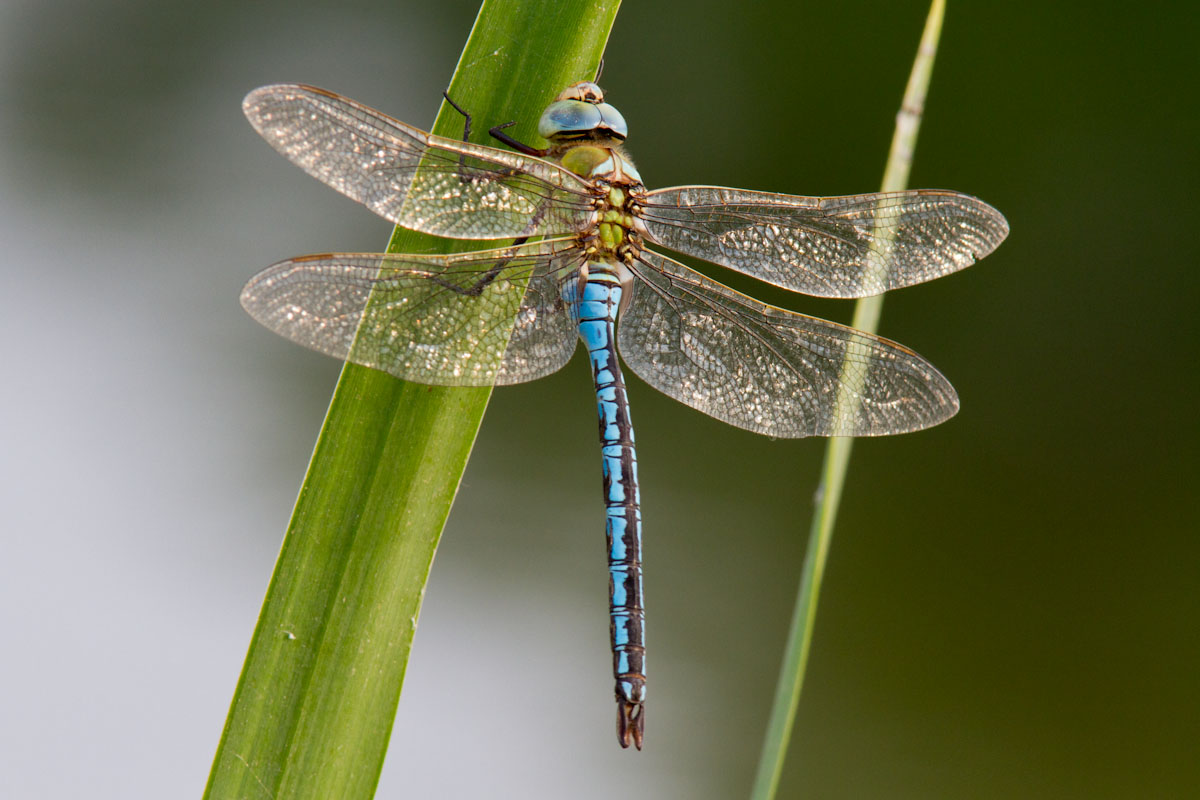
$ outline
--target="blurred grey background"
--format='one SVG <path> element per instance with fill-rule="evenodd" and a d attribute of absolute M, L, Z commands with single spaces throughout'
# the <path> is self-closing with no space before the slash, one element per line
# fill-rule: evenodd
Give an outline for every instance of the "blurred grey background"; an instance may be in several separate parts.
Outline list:
<path fill-rule="evenodd" d="M 965 273 L 889 296 L 880 332 L 918 349 L 956 383 L 964 405 L 958 418 L 930 432 L 858 443 L 827 574 L 810 670 L 782 795 L 830 798 L 1193 797 L 1200 782 L 1200 493 L 1197 489 L 1197 89 L 1200 13 L 1186 3 L 951 3 L 911 182 L 977 194 L 1007 213 L 1013 234 L 997 253 Z M 202 790 L 265 588 L 339 365 L 257 328 L 236 303 L 241 283 L 270 262 L 309 251 L 381 249 L 390 226 L 278 158 L 241 118 L 240 97 L 259 84 L 300 80 L 338 91 L 420 126 L 430 124 L 477 9 L 473 2 L 150 2 L 5 0 L 0 5 L 0 427 L 0 797 L 195 798 Z M 496 391 L 434 568 L 379 797 L 744 797 L 752 778 L 798 577 L 823 441 L 774 442 L 718 424 L 630 379 L 641 451 L 652 695 L 645 753 L 621 752 L 613 742 L 599 466 L 587 369 L 578 361 L 551 379 Z M 627 3 L 611 38 L 603 84 L 631 124 L 630 146 L 649 184 L 706 183 L 810 194 L 856 193 L 877 188 L 897 106 L 927 8 L 922 2 L 738 3 Z M 544 654 L 540 705 L 510 692 L 520 653 L 534 646 Z M 746 283 L 737 287 L 799 310 L 848 322 L 851 304 L 797 298 Z"/>

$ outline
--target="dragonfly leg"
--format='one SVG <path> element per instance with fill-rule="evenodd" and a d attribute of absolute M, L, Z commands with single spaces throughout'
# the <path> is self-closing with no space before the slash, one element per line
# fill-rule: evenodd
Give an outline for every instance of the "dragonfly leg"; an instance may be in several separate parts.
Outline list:
<path fill-rule="evenodd" d="M 464 127 L 462 141 L 465 143 L 469 141 L 472 119 L 472 115 L 453 101 L 447 90 L 443 92 L 443 96 L 449 105 L 457 112 L 464 117 Z M 470 182 L 466 169 L 465 154 L 460 154 L 458 160 L 459 182 L 465 184 Z"/>
<path fill-rule="evenodd" d="M 449 105 L 457 112 L 464 117 L 464 130 L 462 138 L 462 142 L 468 142 L 470 133 L 472 118 L 471 114 L 465 110 L 452 100 L 447 90 L 443 92 L 443 96 Z"/>
<path fill-rule="evenodd" d="M 492 137 L 502 142 L 517 151 L 527 155 L 543 157 L 550 151 L 546 149 L 539 149 L 525 144 L 503 132 L 504 129 L 516 124 L 514 120 L 506 123 L 492 127 L 488 132 Z M 443 95 L 448 104 L 464 117 L 464 131 L 462 141 L 468 142 L 471 128 L 472 115 L 452 100 L 446 90 Z M 460 155 L 460 162 L 464 157 Z"/>
<path fill-rule="evenodd" d="M 510 127 L 515 124 L 515 120 L 489 128 L 489 134 L 494 138 L 515 150 L 524 154 L 539 157 L 544 157 L 548 154 L 549 150 L 536 148 L 526 144 L 503 132 L 503 129 Z"/>
<path fill-rule="evenodd" d="M 496 279 L 509 263 L 510 259 L 506 258 L 499 261 L 480 276 L 478 280 L 468 286 L 464 286 L 446 280 L 435 274 L 427 275 L 430 281 L 459 295 L 477 297 Z M 511 246 L 515 248 L 527 242 L 530 237 L 517 238 Z"/>

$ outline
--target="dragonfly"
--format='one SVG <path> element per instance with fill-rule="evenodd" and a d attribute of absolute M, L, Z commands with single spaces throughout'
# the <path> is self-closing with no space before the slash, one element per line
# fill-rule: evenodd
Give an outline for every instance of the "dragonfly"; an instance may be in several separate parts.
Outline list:
<path fill-rule="evenodd" d="M 305 171 L 399 226 L 439 237 L 492 242 L 488 249 L 456 254 L 319 254 L 279 262 L 251 278 L 240 295 L 243 307 L 268 329 L 309 348 L 413 382 L 449 386 L 509 385 L 535 380 L 563 368 L 582 340 L 593 377 L 598 411 L 609 574 L 610 626 L 619 744 L 642 749 L 646 694 L 641 514 L 635 442 L 620 359 L 641 379 L 672 398 L 728 424 L 771 437 L 874 436 L 914 431 L 938 424 L 958 412 L 954 388 L 929 362 L 903 345 L 862 331 L 759 302 L 649 248 L 650 244 L 704 260 L 786 290 L 820 297 L 857 298 L 916 284 L 963 269 L 994 250 L 1008 234 L 1008 223 L 996 209 L 969 195 L 936 189 L 815 198 L 696 184 L 648 191 L 624 147 L 628 124 L 593 81 L 569 86 L 550 103 L 537 124 L 547 148 L 527 146 L 496 126 L 489 132 L 504 148 L 469 142 L 470 115 L 461 141 L 431 134 L 332 92 L 301 84 L 270 85 L 250 92 L 243 105 L 250 123 L 274 148 Z"/>

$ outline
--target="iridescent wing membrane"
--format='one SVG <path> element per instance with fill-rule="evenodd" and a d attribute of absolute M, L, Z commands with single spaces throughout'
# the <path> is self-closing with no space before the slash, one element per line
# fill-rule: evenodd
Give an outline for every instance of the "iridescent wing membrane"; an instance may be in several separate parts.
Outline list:
<path fill-rule="evenodd" d="M 449 255 L 362 254 L 313 255 L 281 262 L 256 275 L 244 288 L 240 302 L 258 322 L 293 341 L 332 356 L 391 373 L 406 380 L 435 385 L 482 386 L 526 382 L 553 373 L 567 363 L 576 346 L 575 326 L 559 295 L 559 284 L 581 266 L 583 256 L 571 240 L 549 240 L 509 248 Z"/>
<path fill-rule="evenodd" d="M 645 251 L 632 269 L 641 283 L 616 332 L 622 358 L 642 379 L 664 393 L 719 420 L 757 433 L 784 438 L 812 436 L 868 436 L 907 432 L 938 424 L 958 410 L 958 397 L 949 382 L 927 361 L 898 343 L 831 322 L 770 306 L 738 293 L 664 256 Z"/>
<path fill-rule="evenodd" d="M 814 296 L 852 298 L 868 296 L 926 281 L 963 269 L 994 250 L 1008 234 L 1007 222 L 995 209 L 974 197 L 950 191 L 924 190 L 832 197 L 804 197 L 719 187 L 687 186 L 650 191 L 642 204 L 648 239 L 672 249 L 721 265 L 776 286 Z"/>
<path fill-rule="evenodd" d="M 242 107 L 251 124 L 273 147 L 306 172 L 400 226 L 438 236 L 465 239 L 504 239 L 538 235 L 572 233 L 586 229 L 595 217 L 594 189 L 579 177 L 553 163 L 504 150 L 434 136 L 339 95 L 304 85 L 273 85 L 254 90 L 246 98 Z"/>

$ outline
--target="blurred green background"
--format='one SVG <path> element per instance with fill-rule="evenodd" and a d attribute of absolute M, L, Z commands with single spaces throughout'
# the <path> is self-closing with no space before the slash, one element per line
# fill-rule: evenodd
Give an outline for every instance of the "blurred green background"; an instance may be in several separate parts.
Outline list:
<path fill-rule="evenodd" d="M 1013 233 L 997 253 L 964 273 L 888 296 L 880 331 L 928 356 L 959 388 L 963 411 L 934 431 L 858 443 L 825 581 L 812 659 L 782 797 L 1174 798 L 1195 796 L 1200 784 L 1200 518 L 1197 354 L 1200 13 L 1188 3 L 950 2 L 911 184 L 973 192 L 1006 213 Z M 242 94 L 260 84 L 300 80 L 336 90 L 422 127 L 431 121 L 477 9 L 473 1 L 180 3 L 9 0 L 0 6 L 0 333 L 5 369 L 0 460 L 0 628 L 3 632 L 0 796 L 189 797 L 201 792 L 268 578 L 339 365 L 260 330 L 237 306 L 239 286 L 260 267 L 302 252 L 381 249 L 390 227 L 290 166 L 258 139 L 239 113 Z M 824 442 L 772 441 L 719 424 L 630 379 L 643 479 L 651 683 L 646 751 L 622 753 L 613 741 L 599 463 L 587 369 L 578 361 L 551 379 L 496 391 L 436 561 L 379 797 L 743 797 L 751 782 L 791 609 Z M 631 125 L 630 148 L 650 186 L 703 182 L 811 195 L 875 190 L 926 9 L 922 2 L 675 2 L 629 3 L 618 17 L 602 82 Z M 736 287 L 799 310 L 848 322 L 851 304 L 798 298 L 744 282 Z M 524 657 L 542 654 L 533 688 Z"/>

